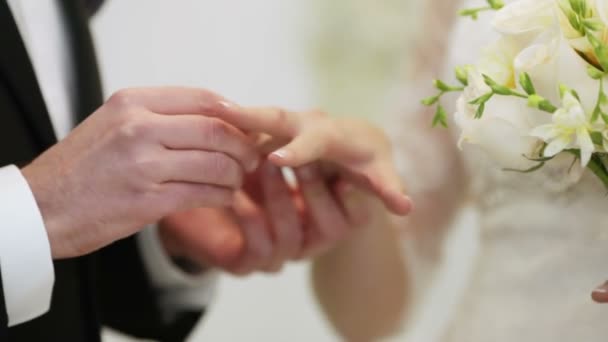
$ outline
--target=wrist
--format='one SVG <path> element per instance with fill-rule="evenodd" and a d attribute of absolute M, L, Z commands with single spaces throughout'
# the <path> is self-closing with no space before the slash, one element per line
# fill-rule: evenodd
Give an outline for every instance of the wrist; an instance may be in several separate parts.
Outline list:
<path fill-rule="evenodd" d="M 57 203 L 61 202 L 59 196 L 55 196 L 49 186 L 44 184 L 39 177 L 36 176 L 36 172 L 29 165 L 20 170 L 31 191 L 43 221 L 44 227 L 46 231 L 51 249 L 52 259 L 59 259 L 71 257 L 78 254 L 70 251 L 76 249 L 69 247 L 69 240 L 67 234 L 61 233 L 66 230 L 67 224 L 61 223 L 61 212 L 56 209 L 63 206 Z M 65 211 L 68 208 L 63 205 Z"/>

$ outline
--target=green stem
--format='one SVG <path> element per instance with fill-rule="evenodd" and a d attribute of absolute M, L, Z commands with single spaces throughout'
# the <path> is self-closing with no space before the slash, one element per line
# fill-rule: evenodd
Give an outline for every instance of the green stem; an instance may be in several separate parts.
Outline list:
<path fill-rule="evenodd" d="M 514 91 L 513 90 L 512 95 L 522 98 L 528 99 L 528 95 L 522 94 Z"/>
<path fill-rule="evenodd" d="M 604 92 L 604 87 L 603 78 L 598 79 L 599 85 L 598 98 L 596 104 L 596 105 L 593 112 L 591 120 L 592 123 L 598 120 L 602 114 L 602 103 L 605 95 Z"/>
<path fill-rule="evenodd" d="M 459 15 L 462 16 L 470 16 L 475 19 L 477 18 L 480 12 L 492 10 L 493 9 L 489 6 L 484 6 L 486 7 L 481 7 L 465 9 L 459 11 Z"/>
<path fill-rule="evenodd" d="M 600 179 L 605 186 L 607 189 L 608 187 L 608 172 L 602 163 L 598 158 L 594 157 L 593 157 L 589 163 L 587 167 L 589 169 Z"/>

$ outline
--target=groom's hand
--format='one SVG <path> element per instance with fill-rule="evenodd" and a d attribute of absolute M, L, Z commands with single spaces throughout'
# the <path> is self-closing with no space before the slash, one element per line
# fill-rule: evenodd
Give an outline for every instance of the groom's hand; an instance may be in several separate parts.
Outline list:
<path fill-rule="evenodd" d="M 43 216 L 54 258 L 73 257 L 88 253 L 136 232 L 147 224 L 155 222 L 171 213 L 191 208 L 224 206 L 232 203 L 235 191 L 241 187 L 245 172 L 254 170 L 258 163 L 258 154 L 252 142 L 243 132 L 219 120 L 207 117 L 207 113 L 217 115 L 230 106 L 220 97 L 206 90 L 183 88 L 146 88 L 120 91 L 79 126 L 65 139 L 54 146 L 22 170 L 31 188 Z"/>

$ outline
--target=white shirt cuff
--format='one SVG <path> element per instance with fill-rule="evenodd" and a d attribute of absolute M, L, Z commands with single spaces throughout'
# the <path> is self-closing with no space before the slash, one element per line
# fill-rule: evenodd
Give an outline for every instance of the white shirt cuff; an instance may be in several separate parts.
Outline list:
<path fill-rule="evenodd" d="M 50 245 L 42 216 L 28 184 L 18 168 L 11 165 L 0 169 L 0 218 L 3 222 L 0 226 L 0 269 L 9 326 L 13 326 L 33 319 L 47 312 L 50 306 L 55 275 Z"/>
<path fill-rule="evenodd" d="M 153 225 L 138 234 L 138 244 L 143 261 L 152 283 L 157 289 L 161 290 L 162 295 L 161 299 L 163 307 L 171 314 L 184 310 L 200 310 L 210 305 L 214 296 L 217 285 L 219 275 L 217 271 L 207 270 L 199 275 L 188 274 L 175 265 L 166 252 L 159 238 L 158 227 Z"/>

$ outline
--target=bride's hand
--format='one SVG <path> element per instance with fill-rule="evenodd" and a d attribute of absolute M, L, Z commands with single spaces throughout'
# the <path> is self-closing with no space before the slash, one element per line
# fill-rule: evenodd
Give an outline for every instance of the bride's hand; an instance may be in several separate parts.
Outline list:
<path fill-rule="evenodd" d="M 217 114 L 218 118 L 246 131 L 266 133 L 275 139 L 282 139 L 283 146 L 269 155 L 269 159 L 278 166 L 297 167 L 319 160 L 328 161 L 336 165 L 355 183 L 369 190 L 381 199 L 387 208 L 395 214 L 406 215 L 412 210 L 411 199 L 403 193 L 404 189 L 394 164 L 390 143 L 382 131 L 362 120 L 331 118 L 320 111 L 300 112 L 292 112 L 277 108 L 238 108 L 238 110 L 227 110 Z"/>

